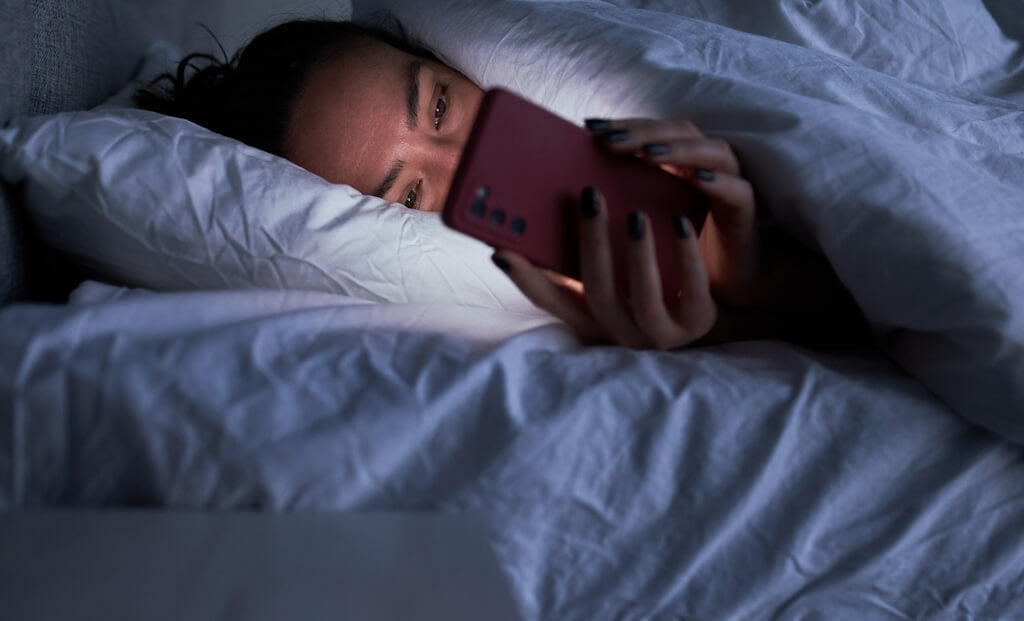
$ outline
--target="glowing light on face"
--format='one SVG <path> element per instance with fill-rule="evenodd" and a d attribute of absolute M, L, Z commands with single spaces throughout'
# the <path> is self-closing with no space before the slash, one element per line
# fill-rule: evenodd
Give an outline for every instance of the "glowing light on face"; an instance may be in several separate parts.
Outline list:
<path fill-rule="evenodd" d="M 414 56 L 383 43 L 367 40 L 333 56 L 314 69 L 294 107 L 285 146 L 285 157 L 332 182 L 349 184 L 357 189 L 418 210 L 437 211 L 441 209 L 484 92 L 460 73 L 438 62 Z"/>

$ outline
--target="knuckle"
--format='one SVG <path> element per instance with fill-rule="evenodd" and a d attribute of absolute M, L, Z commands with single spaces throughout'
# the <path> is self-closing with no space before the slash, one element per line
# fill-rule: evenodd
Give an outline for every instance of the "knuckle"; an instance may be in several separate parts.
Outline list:
<path fill-rule="evenodd" d="M 586 300 L 592 309 L 599 309 L 610 307 L 617 303 L 616 294 L 611 288 L 600 284 L 593 284 L 584 288 Z"/>
<path fill-rule="evenodd" d="M 531 300 L 536 306 L 550 314 L 564 321 L 565 319 L 560 307 L 549 299 L 541 298 L 531 298 Z"/>
<path fill-rule="evenodd" d="M 579 245 L 578 252 L 578 259 L 582 270 L 589 266 L 594 266 L 608 245 L 608 237 L 606 216 L 600 212 L 606 210 L 600 209 L 598 214 L 591 217 L 589 221 L 584 219 L 580 222 L 578 240 Z"/>
<path fill-rule="evenodd" d="M 660 333 L 650 336 L 651 342 L 653 348 L 662 351 L 666 351 L 672 349 L 681 345 L 678 340 L 667 334 Z"/>
<path fill-rule="evenodd" d="M 718 155 L 724 157 L 732 157 L 732 149 L 730 144 L 725 140 L 721 138 L 711 138 L 708 142 L 710 148 Z"/>
<path fill-rule="evenodd" d="M 640 342 L 638 339 L 629 335 L 618 334 L 614 336 L 613 340 L 615 344 L 626 348 L 635 349 L 641 349 L 645 347 L 645 343 Z"/>
<path fill-rule="evenodd" d="M 564 314 L 557 298 L 548 292 L 532 292 L 532 294 L 527 296 L 539 307 L 553 315 L 561 317 Z"/>
<path fill-rule="evenodd" d="M 699 133 L 697 126 L 687 119 L 677 119 L 673 124 L 675 129 L 680 132 L 686 134 L 694 134 Z"/>
<path fill-rule="evenodd" d="M 739 186 L 737 191 L 740 199 L 746 204 L 752 205 L 755 201 L 755 197 L 753 189 L 750 183 L 744 180 Z"/>
<path fill-rule="evenodd" d="M 642 299 L 631 303 L 633 314 L 636 321 L 642 328 L 647 328 L 658 324 L 661 315 L 661 309 L 659 309 L 657 302 L 647 299 Z"/>
<path fill-rule="evenodd" d="M 713 302 L 709 301 L 703 313 L 701 313 L 700 330 L 700 335 L 707 334 L 713 327 L 717 320 L 717 309 Z"/>

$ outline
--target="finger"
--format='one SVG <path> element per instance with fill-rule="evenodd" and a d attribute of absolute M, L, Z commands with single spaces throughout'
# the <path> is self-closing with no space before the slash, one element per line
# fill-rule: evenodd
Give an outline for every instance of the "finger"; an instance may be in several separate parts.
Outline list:
<path fill-rule="evenodd" d="M 607 208 L 604 198 L 596 188 L 589 187 L 584 189 L 581 199 L 579 235 L 581 275 L 586 299 L 591 313 L 601 327 L 619 344 L 637 348 L 647 346 L 646 339 L 634 324 L 630 315 L 622 303 L 615 283 L 614 266 L 608 231 Z"/>
<path fill-rule="evenodd" d="M 709 198 L 710 212 L 709 221 L 703 229 L 700 238 L 713 295 L 721 302 L 736 305 L 742 305 L 756 295 L 756 284 L 761 283 L 761 247 L 753 191 L 749 183 L 741 177 L 707 171 L 697 171 L 705 173 L 695 175 L 690 181 Z"/>
<path fill-rule="evenodd" d="M 633 117 L 629 118 L 612 119 L 600 118 L 585 118 L 585 127 L 596 134 L 612 129 L 631 129 L 635 130 L 662 127 L 674 127 L 678 137 L 698 137 L 702 135 L 699 129 L 691 122 L 685 119 L 663 120 L 646 117 Z"/>
<path fill-rule="evenodd" d="M 748 235 L 756 235 L 756 205 L 753 189 L 749 182 L 742 177 L 723 172 L 704 169 L 697 169 L 690 179 L 692 184 L 710 198 L 712 216 L 718 229 L 730 236 L 739 235 L 745 237 L 734 241 L 746 243 Z"/>
<path fill-rule="evenodd" d="M 653 235 L 647 234 L 650 229 L 650 220 L 643 212 L 636 211 L 629 214 L 627 228 L 630 241 L 627 245 L 629 272 L 629 301 L 635 323 L 640 331 L 645 334 L 653 346 L 658 349 L 669 349 L 686 343 L 680 342 L 680 330 L 669 313 L 664 300 Z"/>
<path fill-rule="evenodd" d="M 557 286 L 561 288 L 572 292 L 580 297 L 583 297 L 583 287 L 582 282 L 559 273 L 552 271 L 544 270 L 545 276 Z"/>
<path fill-rule="evenodd" d="M 697 170 L 720 171 L 733 175 L 740 175 L 740 169 L 738 161 L 728 142 L 718 138 L 692 138 L 690 139 L 660 140 L 643 143 L 639 149 L 643 157 L 656 164 L 674 166 L 679 175 L 689 178 L 694 177 Z"/>
<path fill-rule="evenodd" d="M 680 329 L 682 344 L 691 342 L 705 335 L 714 324 L 717 314 L 717 310 L 710 292 L 707 273 L 702 259 L 695 232 L 688 219 L 683 214 L 677 214 L 674 221 L 676 236 L 676 255 L 679 263 L 680 289 L 678 297 L 670 307 L 670 311 Z"/>
<path fill-rule="evenodd" d="M 638 152 L 644 143 L 652 142 L 700 138 L 704 136 L 693 123 L 684 119 L 667 121 L 650 119 L 622 119 L 616 120 L 588 119 L 587 124 L 608 148 L 617 152 Z"/>
<path fill-rule="evenodd" d="M 593 341 L 603 341 L 607 339 L 600 327 L 581 307 L 578 296 L 567 287 L 563 287 L 552 281 L 544 271 L 532 265 L 527 259 L 510 251 L 500 250 L 491 257 L 495 265 L 502 269 L 531 302 L 568 324 L 582 339 Z"/>

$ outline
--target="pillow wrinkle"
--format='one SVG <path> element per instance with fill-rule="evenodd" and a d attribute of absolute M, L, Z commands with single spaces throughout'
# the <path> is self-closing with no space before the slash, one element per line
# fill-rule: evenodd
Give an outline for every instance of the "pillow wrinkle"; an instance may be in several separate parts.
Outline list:
<path fill-rule="evenodd" d="M 436 237 L 432 235 L 424 235 L 424 229 L 405 225 L 406 223 L 421 219 L 428 222 L 439 230 L 443 230 L 443 225 L 437 214 L 427 214 L 420 212 L 404 214 L 405 219 L 400 229 L 400 246 L 403 250 L 415 248 L 417 254 L 410 256 L 406 250 L 403 255 L 411 258 L 407 263 L 416 269 L 399 266 L 413 274 L 423 271 L 437 272 L 445 277 L 444 282 L 448 287 L 437 291 L 439 299 L 457 302 L 469 306 L 507 310 L 515 310 L 514 306 L 509 305 L 502 293 L 491 286 L 492 279 L 483 277 L 468 266 L 461 268 L 458 277 L 451 276 L 453 270 L 449 266 L 456 264 L 454 258 L 448 250 L 434 241 Z M 466 299 L 463 293 L 464 282 L 468 280 L 475 282 L 483 299 Z M 492 265 L 488 257 L 485 265 Z M 403 279 L 403 286 L 407 282 Z M 485 249 L 489 255 L 490 250 Z"/>
<path fill-rule="evenodd" d="M 361 195 L 348 186 L 330 184 L 282 159 L 220 136 L 184 120 L 135 109 L 109 107 L 102 110 L 20 119 L 0 132 L 3 175 L 9 181 L 25 180 L 31 219 L 45 241 L 77 258 L 93 272 L 113 282 L 164 290 L 203 288 L 263 287 L 317 290 L 360 297 L 375 302 L 425 301 L 494 306 L 496 295 L 503 300 L 500 306 L 538 312 L 490 261 L 486 246 L 442 226 L 437 218 L 399 218 L 389 202 Z M 425 240 L 434 240 L 446 250 L 433 261 L 419 260 Z"/>
<path fill-rule="evenodd" d="M 247 274 L 253 282 L 257 280 L 254 273 L 254 265 L 251 259 L 253 254 L 247 238 L 240 240 L 233 235 L 224 222 L 219 220 L 214 224 L 220 231 L 220 236 L 223 243 L 219 245 L 219 250 L 212 250 L 216 256 L 212 259 L 214 263 L 221 263 L 229 260 Z"/>

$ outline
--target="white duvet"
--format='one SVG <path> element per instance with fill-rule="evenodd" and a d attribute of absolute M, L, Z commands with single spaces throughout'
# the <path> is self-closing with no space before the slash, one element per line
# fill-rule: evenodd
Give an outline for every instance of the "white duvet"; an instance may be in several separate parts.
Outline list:
<path fill-rule="evenodd" d="M 1022 32 L 1013 2 L 857 3 L 775 2 L 751 14 L 738 3 L 692 3 L 683 15 L 670 2 L 621 7 L 601 2 L 416 3 L 388 2 L 411 31 L 484 84 L 515 87 L 567 115 L 684 114 L 734 142 L 770 211 L 797 235 L 824 251 L 872 320 L 886 350 L 824 355 L 779 342 L 751 342 L 668 354 L 580 346 L 562 327 L 536 315 L 427 303 L 381 304 L 303 291 L 152 293 L 86 284 L 67 306 L 17 305 L 0 310 L 0 506 L 139 504 L 205 508 L 326 509 L 422 509 L 480 513 L 489 521 L 498 554 L 526 619 L 1008 619 L 1024 617 L 1024 422 L 1024 322 L 1023 109 L 1018 46 L 1001 33 Z M 873 54 L 854 34 L 877 39 L 883 29 L 909 51 Z M 959 47 L 964 69 L 942 73 Z"/>
<path fill-rule="evenodd" d="M 151 294 L 87 285 L 69 308 L 22 305 L 1 311 L 0 403 L 7 404 L 0 433 L 0 507 L 130 504 L 227 509 L 432 510 L 481 513 L 491 527 L 495 547 L 526 619 L 1009 619 L 1024 616 L 1024 457 L 1020 448 L 958 418 L 914 380 L 875 354 L 822 355 L 776 342 L 753 342 L 673 354 L 581 347 L 560 327 L 480 309 L 368 304 L 328 295 L 276 291 Z M 513 325 L 518 333 L 507 339 L 499 332 Z"/>

